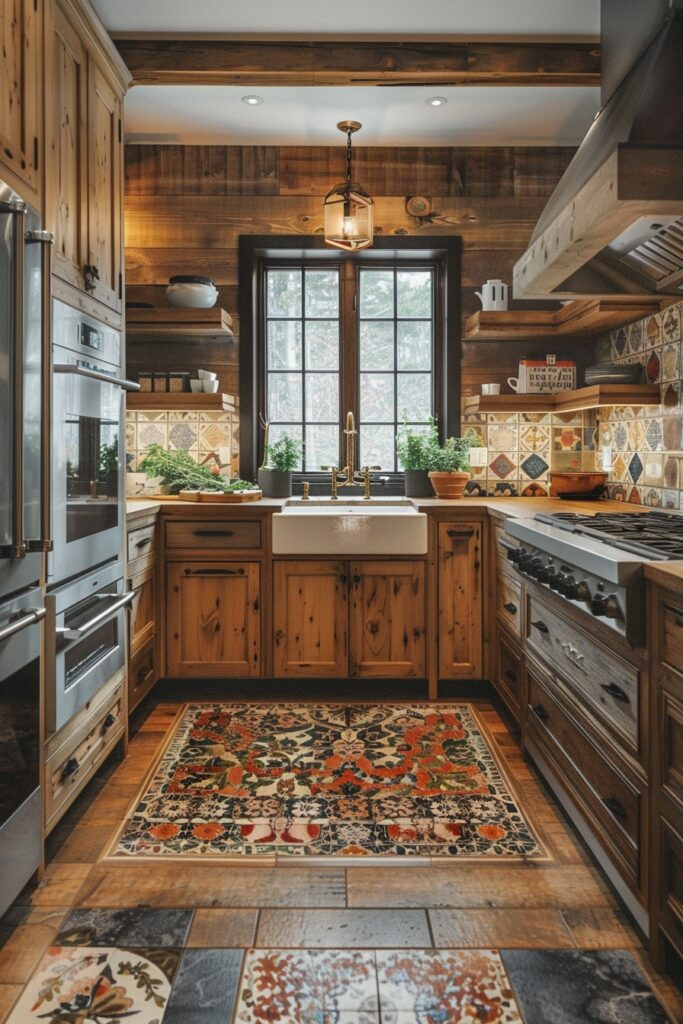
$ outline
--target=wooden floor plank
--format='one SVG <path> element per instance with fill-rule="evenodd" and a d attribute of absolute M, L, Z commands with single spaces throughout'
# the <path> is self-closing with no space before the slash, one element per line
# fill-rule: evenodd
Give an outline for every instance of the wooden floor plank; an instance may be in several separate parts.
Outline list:
<path fill-rule="evenodd" d="M 435 947 L 478 948 L 574 948 L 574 943 L 571 933 L 560 912 L 545 908 L 540 910 L 525 910 L 522 914 L 517 910 L 502 909 L 448 910 L 429 910 L 429 915 Z"/>
<path fill-rule="evenodd" d="M 221 948 L 246 948 L 254 945 L 259 911 L 255 909 L 215 909 L 201 908 L 195 912 L 187 942 L 188 947 Z"/>
<path fill-rule="evenodd" d="M 635 931 L 627 922 L 626 915 L 616 910 L 596 908 L 581 908 L 561 910 L 562 917 L 577 947 L 587 949 L 606 949 L 610 948 L 623 949 L 640 947 L 640 941 Z"/>
<path fill-rule="evenodd" d="M 277 910 L 267 909 L 261 911 L 257 935 L 258 947 L 351 948 L 424 948 L 432 945 L 426 915 L 423 910 L 394 911 L 390 910 Z"/>
<path fill-rule="evenodd" d="M 16 1002 L 23 989 L 23 985 L 17 984 L 0 984 L 0 1024 L 4 1024 L 8 1017 L 12 1008 Z"/>

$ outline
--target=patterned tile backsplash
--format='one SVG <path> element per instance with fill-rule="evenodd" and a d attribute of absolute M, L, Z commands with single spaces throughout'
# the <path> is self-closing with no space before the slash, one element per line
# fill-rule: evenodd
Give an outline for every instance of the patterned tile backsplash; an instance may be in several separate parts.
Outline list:
<path fill-rule="evenodd" d="M 488 465 L 473 470 L 467 493 L 479 495 L 542 496 L 548 494 L 550 470 L 602 470 L 603 459 L 611 461 L 607 492 L 613 499 L 656 507 L 683 509 L 683 303 L 668 307 L 661 313 L 615 331 L 596 341 L 595 362 L 641 363 L 643 381 L 661 385 L 661 405 L 645 407 L 613 407 L 564 415 L 530 413 L 510 414 L 466 415 L 462 421 L 462 434 L 474 433 L 488 449 Z"/>
<path fill-rule="evenodd" d="M 201 465 L 219 468 L 221 474 L 227 477 L 237 476 L 239 472 L 239 418 L 237 409 L 223 411 L 186 411 L 176 410 L 128 411 L 126 415 L 126 451 L 128 472 L 134 474 L 152 444 L 159 444 L 169 449 L 181 449 L 186 451 Z"/>
<path fill-rule="evenodd" d="M 597 459 L 601 467 L 604 457 L 612 462 L 608 490 L 613 499 L 655 507 L 683 510 L 683 343 L 682 338 L 683 302 L 669 307 L 661 313 L 622 328 L 598 340 L 596 347 L 596 362 L 640 363 L 643 368 L 643 381 L 660 384 L 661 405 L 648 407 L 612 407 L 598 410 Z"/>

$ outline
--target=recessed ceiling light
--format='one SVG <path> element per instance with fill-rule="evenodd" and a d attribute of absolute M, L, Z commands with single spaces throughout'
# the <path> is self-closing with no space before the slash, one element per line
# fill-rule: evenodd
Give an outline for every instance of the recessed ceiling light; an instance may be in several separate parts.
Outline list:
<path fill-rule="evenodd" d="M 259 105 L 263 103 L 263 97 L 253 94 L 249 94 L 242 97 L 242 102 L 248 105 L 254 106 Z"/>
<path fill-rule="evenodd" d="M 435 107 L 439 107 L 444 105 L 447 103 L 447 99 L 442 96 L 434 96 L 426 99 L 426 104 Z"/>

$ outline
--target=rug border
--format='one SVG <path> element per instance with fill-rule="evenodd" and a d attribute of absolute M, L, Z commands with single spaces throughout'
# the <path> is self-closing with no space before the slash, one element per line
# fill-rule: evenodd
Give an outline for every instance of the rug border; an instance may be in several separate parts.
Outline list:
<path fill-rule="evenodd" d="M 264 704 L 263 701 L 217 701 L 186 701 L 180 705 L 167 734 L 158 746 L 152 761 L 113 836 L 105 845 L 96 862 L 120 865 L 154 863 L 174 863 L 191 864 L 195 860 L 203 866 L 284 867 L 338 868 L 342 859 L 345 865 L 385 866 L 391 855 L 350 856 L 313 854 L 264 854 L 251 857 L 241 854 L 187 856 L 182 854 L 156 854 L 137 857 L 133 856 L 117 855 L 113 852 L 130 821 L 134 810 L 149 786 L 188 709 L 193 706 L 209 706 L 217 704 Z M 422 866 L 439 866 L 458 863 L 535 864 L 555 862 L 550 845 L 541 835 L 538 827 L 530 821 L 526 808 L 526 800 L 522 801 L 516 786 L 510 776 L 503 752 L 488 725 L 479 715 L 477 706 L 467 701 L 450 701 L 444 702 L 409 701 L 410 706 L 440 709 L 464 707 L 468 710 L 489 747 L 496 766 L 510 794 L 522 812 L 527 826 L 541 852 L 537 855 L 514 854 L 507 856 L 491 854 L 437 855 L 393 855 L 391 866 L 415 866 L 418 859 Z M 336 702 L 332 701 L 304 702 L 291 700 L 281 703 L 295 705 L 305 703 L 326 704 L 332 706 L 346 705 L 352 703 L 361 706 L 387 704 L 379 701 Z"/>

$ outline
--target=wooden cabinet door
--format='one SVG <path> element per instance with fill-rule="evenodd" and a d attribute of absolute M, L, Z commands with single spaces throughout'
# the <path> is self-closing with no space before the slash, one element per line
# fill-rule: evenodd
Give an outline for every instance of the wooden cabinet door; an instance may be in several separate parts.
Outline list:
<path fill-rule="evenodd" d="M 168 674 L 173 677 L 247 677 L 260 675 L 260 567 L 258 563 L 168 562 L 167 567 L 167 626 L 166 637 Z"/>
<path fill-rule="evenodd" d="M 41 42 L 42 24 L 42 6 L 31 0 L 0 0 L 0 163 L 6 166 L 18 180 L 10 183 L 22 192 L 21 183 L 26 184 L 35 195 L 30 197 L 35 204 L 39 191 L 39 164 L 43 87 L 42 74 L 43 58 Z"/>
<path fill-rule="evenodd" d="M 54 233 L 53 273 L 79 290 L 83 288 L 83 269 L 89 258 L 87 243 L 87 53 L 82 41 L 57 4 L 53 2 L 51 23 L 47 46 L 49 88 L 46 109 L 47 158 L 50 164 L 50 172 L 46 177 L 46 228 Z"/>
<path fill-rule="evenodd" d="M 91 55 L 89 59 L 88 86 L 88 263 L 97 273 L 89 290 L 93 297 L 119 312 L 122 308 L 121 248 L 122 176 L 121 99 Z"/>
<path fill-rule="evenodd" d="M 274 673 L 276 677 L 307 676 L 344 677 L 348 675 L 348 569 L 345 562 L 331 561 L 288 561 L 275 562 L 274 581 Z"/>
<path fill-rule="evenodd" d="M 363 677 L 424 677 L 426 673 L 425 656 L 425 567 L 422 561 L 359 561 L 350 564 L 351 599 L 350 614 L 350 652 L 351 675 Z"/>
<path fill-rule="evenodd" d="M 482 614 L 482 524 L 478 522 L 440 522 L 438 528 L 438 573 L 439 677 L 444 679 L 463 678 L 478 679 L 482 677 L 483 643 Z"/>

